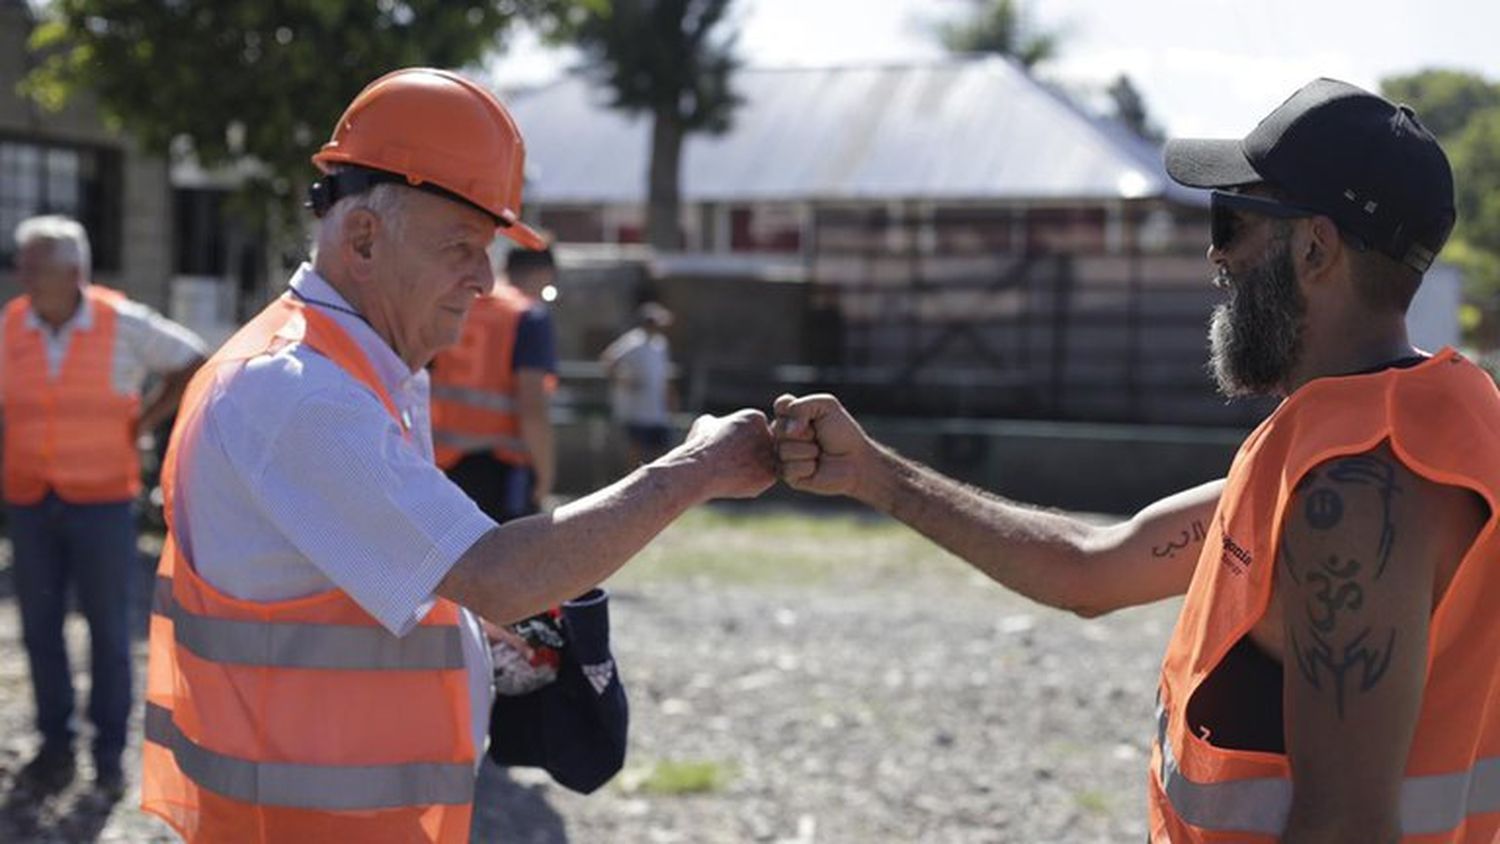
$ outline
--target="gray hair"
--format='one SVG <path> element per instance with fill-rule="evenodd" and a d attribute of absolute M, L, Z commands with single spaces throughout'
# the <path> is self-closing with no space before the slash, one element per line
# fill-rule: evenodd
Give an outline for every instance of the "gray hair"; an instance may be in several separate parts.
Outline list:
<path fill-rule="evenodd" d="M 405 226 L 405 186 L 393 183 L 381 183 L 362 193 L 339 199 L 320 219 L 312 249 L 312 257 L 316 259 L 318 252 L 325 247 L 332 247 L 340 233 L 346 218 L 353 211 L 362 209 L 370 211 L 380 218 L 384 226 L 395 236 L 399 237 Z"/>
<path fill-rule="evenodd" d="M 14 237 L 17 248 L 21 249 L 36 241 L 49 244 L 51 257 L 57 262 L 72 266 L 86 274 L 91 270 L 91 249 L 87 233 L 83 226 L 75 220 L 61 215 L 44 215 L 29 218 L 21 222 L 15 230 Z"/>

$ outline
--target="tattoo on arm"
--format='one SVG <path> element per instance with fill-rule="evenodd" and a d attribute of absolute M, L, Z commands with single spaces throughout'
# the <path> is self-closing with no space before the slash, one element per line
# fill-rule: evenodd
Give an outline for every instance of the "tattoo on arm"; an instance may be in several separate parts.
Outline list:
<path fill-rule="evenodd" d="M 1289 644 L 1300 674 L 1314 690 L 1331 689 L 1339 718 L 1343 718 L 1349 696 L 1370 691 L 1383 679 L 1396 646 L 1397 632 L 1392 626 L 1378 629 L 1361 615 L 1367 589 L 1384 575 L 1394 546 L 1396 527 L 1392 515 L 1392 499 L 1400 492 L 1391 462 L 1368 454 L 1338 460 L 1321 477 L 1311 474 L 1297 485 L 1303 504 L 1300 518 L 1314 531 L 1329 531 L 1342 523 L 1345 511 L 1344 494 L 1356 487 L 1373 487 L 1380 503 L 1381 527 L 1373 545 L 1373 566 L 1365 564 L 1358 555 L 1331 554 L 1311 566 L 1298 561 L 1284 540 L 1279 554 L 1283 570 L 1298 588 L 1294 593 L 1302 602 L 1301 608 L 1287 604 Z"/>
<path fill-rule="evenodd" d="M 1175 557 L 1177 553 L 1195 544 L 1200 543 L 1206 538 L 1206 530 L 1202 521 L 1194 519 L 1189 527 L 1181 531 L 1177 539 L 1152 548 L 1153 556 L 1159 558 L 1168 558 Z"/>

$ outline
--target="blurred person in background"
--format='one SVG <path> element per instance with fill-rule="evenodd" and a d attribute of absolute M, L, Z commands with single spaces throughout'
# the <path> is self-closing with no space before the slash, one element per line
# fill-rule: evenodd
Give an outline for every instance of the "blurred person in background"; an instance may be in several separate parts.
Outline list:
<path fill-rule="evenodd" d="M 431 368 L 433 437 L 437 463 L 457 485 L 475 501 L 498 524 L 543 510 L 553 493 L 556 461 L 550 401 L 556 386 L 557 358 L 554 325 L 542 293 L 556 281 L 555 263 L 550 249 L 531 250 L 517 247 L 506 253 L 504 279 L 472 306 L 458 343 L 436 355 Z"/>
<path fill-rule="evenodd" d="M 1124 523 L 1105 526 L 1001 499 L 959 484 L 872 441 L 833 396 L 783 397 L 775 404 L 783 476 L 794 488 L 850 495 L 908 524 L 1010 589 L 1085 617 L 1185 593 L 1186 600 L 1161 669 L 1149 785 L 1151 841 L 1492 842 L 1500 834 L 1500 687 L 1500 512 L 1500 392 L 1481 368 L 1449 348 L 1430 355 L 1411 347 L 1404 312 L 1456 221 L 1453 178 L 1445 153 L 1411 110 L 1339 81 L 1319 79 L 1298 90 L 1243 139 L 1173 140 L 1166 147 L 1167 172 L 1181 184 L 1211 189 L 1213 283 L 1229 297 L 1212 312 L 1211 367 L 1225 396 L 1267 394 L 1284 400 L 1241 446 L 1227 477 L 1155 502 Z"/>
<path fill-rule="evenodd" d="M 142 802 L 190 841 L 466 842 L 471 825 L 475 778 L 489 726 L 493 665 L 476 615 L 504 626 L 583 594 L 620 567 L 685 510 L 712 498 L 756 496 L 775 480 L 767 419 L 756 410 L 699 419 L 683 445 L 610 486 L 551 511 L 497 525 L 433 461 L 427 364 L 458 339 L 471 306 L 495 286 L 488 250 L 497 232 L 534 251 L 545 244 L 519 217 L 526 151 L 515 122 L 495 95 L 458 73 L 409 67 L 376 79 L 356 96 L 313 161 L 323 174 L 309 191 L 317 221 L 313 259 L 296 270 L 288 291 L 230 339 L 192 381 L 183 399 L 162 475 L 168 525 L 151 621 Z"/>
<path fill-rule="evenodd" d="M 124 785 L 121 761 L 132 694 L 129 630 L 130 595 L 137 558 L 134 502 L 142 487 L 137 439 L 174 413 L 182 391 L 207 352 L 203 341 L 190 331 L 116 291 L 91 283 L 91 244 L 81 223 L 61 216 L 39 216 L 23 221 L 15 231 L 17 279 L 24 293 L 9 303 L 0 327 L 0 388 L 4 425 L 3 485 L 13 550 L 14 579 L 42 746 L 20 775 L 27 785 L 49 792 L 69 783 L 75 773 L 73 715 L 76 697 L 62 630 L 72 591 L 90 629 L 90 718 L 94 728 L 92 752 L 97 785 L 116 792 Z M 148 378 L 156 378 L 156 388 L 142 396 Z"/>
<path fill-rule="evenodd" d="M 627 446 L 627 458 L 631 467 L 654 459 L 667 450 L 671 441 L 671 414 L 676 404 L 676 395 L 672 385 L 670 347 L 665 331 L 672 324 L 673 314 L 656 302 L 646 302 L 636 308 L 636 325 L 612 342 L 600 355 L 609 381 L 612 418 L 624 435 Z"/>

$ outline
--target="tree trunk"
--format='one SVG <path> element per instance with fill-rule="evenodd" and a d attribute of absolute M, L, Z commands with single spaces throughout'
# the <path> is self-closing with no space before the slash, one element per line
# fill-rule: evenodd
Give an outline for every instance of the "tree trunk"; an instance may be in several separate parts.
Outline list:
<path fill-rule="evenodd" d="M 654 116 L 651 155 L 649 171 L 649 192 L 647 214 L 648 243 L 659 253 L 680 251 L 682 246 L 679 217 L 680 194 L 679 187 L 680 163 L 683 132 L 678 116 L 663 109 L 657 109 Z"/>

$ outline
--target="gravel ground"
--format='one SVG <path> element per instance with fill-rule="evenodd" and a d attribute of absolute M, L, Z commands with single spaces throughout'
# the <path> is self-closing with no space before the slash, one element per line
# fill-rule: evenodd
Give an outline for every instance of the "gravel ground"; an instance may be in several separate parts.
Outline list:
<path fill-rule="evenodd" d="M 616 653 L 632 704 L 631 744 L 625 772 L 599 792 L 585 798 L 562 789 L 537 770 L 484 768 L 480 781 L 473 840 L 513 842 L 684 842 L 1139 842 L 1145 838 L 1144 781 L 1156 670 L 1177 609 L 1172 602 L 1085 622 L 1008 594 L 897 526 L 871 519 L 770 515 L 762 508 L 696 515 L 669 531 L 611 584 Z M 136 810 L 136 787 L 115 804 L 89 789 L 86 769 L 71 788 L 39 802 L 13 787 L 15 772 L 35 749 L 29 687 L 7 567 L 0 579 L 0 841 L 175 841 L 164 825 Z M 75 617 L 67 632 L 78 667 L 84 665 L 86 627 Z M 139 725 L 127 770 L 137 780 Z"/>

